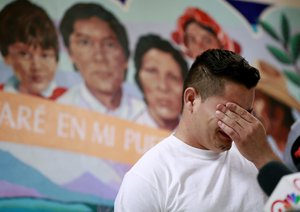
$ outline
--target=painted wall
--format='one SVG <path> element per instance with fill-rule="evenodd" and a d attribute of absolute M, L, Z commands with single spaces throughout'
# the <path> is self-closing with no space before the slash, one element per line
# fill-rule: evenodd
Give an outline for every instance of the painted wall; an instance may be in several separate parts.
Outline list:
<path fill-rule="evenodd" d="M 0 208 L 28 208 L 34 210 L 42 207 L 50 211 L 55 209 L 93 211 L 100 210 L 113 211 L 113 202 L 125 173 L 140 156 L 172 131 L 163 127 L 150 118 L 138 119 L 141 115 L 134 113 L 148 114 L 150 102 L 144 102 L 146 98 L 135 80 L 135 50 L 139 39 L 144 35 L 155 34 L 167 42 L 179 53 L 190 67 L 193 60 L 184 44 L 175 39 L 173 34 L 178 28 L 177 22 L 188 8 L 201 9 L 201 17 L 207 15 L 212 19 L 205 24 L 210 27 L 219 26 L 217 35 L 223 44 L 228 37 L 226 42 L 236 45 L 227 48 L 238 52 L 261 71 L 262 80 L 257 88 L 261 93 L 275 100 L 273 108 L 277 107 L 276 102 L 285 105 L 292 114 L 293 122 L 299 119 L 300 103 L 300 3 L 296 1 L 279 1 L 260 3 L 254 1 L 188 0 L 156 1 L 136 0 L 123 1 L 111 0 L 98 0 L 93 2 L 102 6 L 112 13 L 124 26 L 128 35 L 130 55 L 126 61 L 127 76 L 121 86 L 123 99 L 120 103 L 128 106 L 120 112 L 116 109 L 108 109 L 90 93 L 86 94 L 81 86 L 87 81 L 82 72 L 74 69 L 74 52 L 70 56 L 70 50 L 64 45 L 59 26 L 64 15 L 69 8 L 78 3 L 89 3 L 90 1 L 78 1 L 72 0 L 58 1 L 36 0 L 31 2 L 44 9 L 56 27 L 59 38 L 59 58 L 54 78 L 55 86 L 67 90 L 61 97 L 51 100 L 47 99 L 48 95 L 43 93 L 44 98 L 31 94 L 24 94 L 19 90 L 20 76 L 16 72 L 15 68 L 3 53 L 0 62 L 0 82 L 1 86 L 0 101 Z M 265 125 L 269 138 L 270 145 L 279 156 L 283 157 L 286 142 L 291 123 L 284 125 L 286 115 L 268 114 L 272 109 L 261 106 L 255 112 Z M 173 100 L 171 99 L 165 102 L 158 100 L 157 111 L 162 110 L 161 114 L 168 114 L 165 104 L 170 104 Z M 91 48 L 97 55 L 98 36 L 96 32 Z M 0 6 L 0 10 L 13 1 L 2 0 Z M 73 94 L 64 100 L 59 100 L 70 90 L 74 90 Z M 105 75 L 99 74 L 99 83 L 105 84 Z M 162 78 L 149 78 L 153 85 Z M 80 95 L 84 96 L 82 102 L 73 100 Z M 181 105 L 181 99 L 177 97 L 176 103 Z M 79 41 L 86 45 L 86 38 Z M 181 82 L 179 77 L 173 83 Z M 24 55 L 28 49 L 20 51 Z M 166 88 L 170 93 L 173 88 Z M 84 55 L 76 59 L 84 59 Z M 123 60 L 117 57 L 118 62 Z M 115 99 L 110 97 L 110 102 Z M 0 40 L 0 46 L 4 41 Z"/>

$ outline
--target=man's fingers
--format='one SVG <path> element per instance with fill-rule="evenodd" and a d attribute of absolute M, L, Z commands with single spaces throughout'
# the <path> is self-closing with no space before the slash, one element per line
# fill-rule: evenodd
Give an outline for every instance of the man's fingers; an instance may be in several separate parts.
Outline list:
<path fill-rule="evenodd" d="M 235 141 L 238 140 L 239 140 L 240 136 L 237 131 L 234 130 L 234 128 L 228 126 L 223 122 L 222 121 L 218 121 L 218 125 L 231 139 Z"/>
<path fill-rule="evenodd" d="M 224 105 L 218 105 L 217 108 L 216 114 L 218 118 L 224 122 L 227 125 L 233 128 L 235 128 L 235 130 L 241 130 L 238 128 L 242 128 L 248 123 L 246 123 L 247 121 L 242 118 L 239 114 L 232 111 Z M 223 113 L 224 115 L 221 114 Z"/>
<path fill-rule="evenodd" d="M 241 125 L 236 121 L 227 116 L 223 111 L 217 110 L 216 113 L 216 117 L 220 120 L 217 122 L 219 127 L 234 141 L 239 141 L 241 137 L 241 135 L 239 134 L 243 133 L 243 129 Z"/>
<path fill-rule="evenodd" d="M 230 103 L 226 103 L 226 108 L 234 113 L 235 113 L 239 116 L 246 121 L 251 123 L 255 121 L 255 120 L 254 116 L 251 115 L 251 111 L 248 111 L 241 107 L 236 104 L 232 103 L 228 102 Z"/>

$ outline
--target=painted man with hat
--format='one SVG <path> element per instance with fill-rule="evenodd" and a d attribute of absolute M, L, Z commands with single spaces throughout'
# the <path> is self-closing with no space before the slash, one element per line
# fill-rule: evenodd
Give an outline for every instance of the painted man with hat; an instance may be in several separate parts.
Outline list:
<path fill-rule="evenodd" d="M 295 123 L 296 119 L 296 114 L 300 112 L 300 104 L 290 93 L 287 86 L 288 81 L 282 73 L 270 64 L 264 61 L 260 60 L 258 63 L 258 69 L 260 70 L 261 78 L 256 88 L 256 93 L 254 106 L 254 110 L 255 114 L 262 122 L 264 126 L 269 137 L 268 141 L 272 148 L 275 153 L 281 158 L 285 149 L 291 127 Z"/>

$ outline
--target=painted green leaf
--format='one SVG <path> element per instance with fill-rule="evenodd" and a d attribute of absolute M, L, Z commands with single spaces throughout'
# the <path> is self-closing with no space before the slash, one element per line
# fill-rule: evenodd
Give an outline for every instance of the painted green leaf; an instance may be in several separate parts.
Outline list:
<path fill-rule="evenodd" d="M 270 24 L 262 20 L 259 20 L 259 23 L 266 32 L 273 38 L 278 41 L 280 41 L 280 39 L 276 32 L 275 31 Z"/>
<path fill-rule="evenodd" d="M 267 48 L 272 55 L 278 60 L 282 63 L 285 64 L 290 64 L 288 65 L 292 64 L 293 61 L 287 53 L 276 47 L 269 45 L 267 45 Z"/>
<path fill-rule="evenodd" d="M 292 36 L 291 40 L 290 45 L 292 56 L 294 60 L 295 61 L 296 61 L 300 54 L 300 33 L 295 34 L 294 36 Z"/>
<path fill-rule="evenodd" d="M 287 47 L 288 41 L 289 43 L 290 35 L 290 29 L 288 20 L 285 14 L 282 14 L 281 19 L 281 29 L 283 37 L 283 40 L 284 44 L 283 42 L 284 47 Z"/>
<path fill-rule="evenodd" d="M 286 77 L 295 84 L 299 86 L 300 86 L 300 75 L 299 75 L 293 71 L 288 70 L 284 70 L 283 72 Z"/>

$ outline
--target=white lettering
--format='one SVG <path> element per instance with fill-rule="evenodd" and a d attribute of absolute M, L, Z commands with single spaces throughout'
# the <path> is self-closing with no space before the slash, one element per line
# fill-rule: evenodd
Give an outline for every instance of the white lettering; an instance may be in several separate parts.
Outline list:
<path fill-rule="evenodd" d="M 144 135 L 142 136 L 141 132 L 132 130 L 133 129 L 126 129 L 125 132 L 125 137 L 124 148 L 125 150 L 129 150 L 130 148 L 134 148 L 134 149 L 137 153 L 142 154 L 144 153 L 156 144 L 162 139 L 158 137 L 151 135 Z"/>
<path fill-rule="evenodd" d="M 82 119 L 83 120 L 78 120 L 77 118 L 66 113 L 59 113 L 58 117 L 57 134 L 59 137 L 68 138 L 74 139 L 79 137 L 79 139 L 83 140 L 85 139 L 86 131 L 86 122 Z"/>
<path fill-rule="evenodd" d="M 34 113 L 34 122 L 33 129 L 35 132 L 40 134 L 45 133 L 45 115 L 46 113 L 45 106 L 41 105 L 39 106 L 38 106 Z"/>
<path fill-rule="evenodd" d="M 115 127 L 107 124 L 104 124 L 104 126 L 100 127 L 98 122 L 94 122 L 93 126 L 92 141 L 92 142 L 96 142 L 99 144 L 104 144 L 107 146 L 114 146 L 115 142 Z"/>
<path fill-rule="evenodd" d="M 6 123 L 7 122 L 11 128 L 15 128 L 15 124 L 13 120 L 12 114 L 10 106 L 7 102 L 4 102 L 0 112 L 0 126 Z"/>
<path fill-rule="evenodd" d="M 45 106 L 41 105 L 37 106 L 37 108 L 33 109 L 24 105 L 18 105 L 17 109 L 15 113 L 15 119 L 13 118 L 13 114 L 14 112 L 11 107 L 9 103 L 5 102 L 0 110 L 0 126 L 4 124 L 8 124 L 11 128 L 14 128 L 19 130 L 23 130 L 32 131 L 40 134 L 45 132 L 45 129 L 41 126 L 44 126 L 45 122 L 44 117 L 46 112 L 45 110 Z"/>
<path fill-rule="evenodd" d="M 69 129 L 70 128 L 69 123 L 70 115 L 65 113 L 59 113 L 58 116 L 57 134 L 57 136 L 65 138 L 68 138 L 68 133 L 67 129 Z"/>
<path fill-rule="evenodd" d="M 71 117 L 71 128 L 70 132 L 71 138 L 76 138 L 77 136 L 78 135 L 81 140 L 84 140 L 85 138 L 86 126 L 86 122 L 83 120 L 78 120 L 77 118 L 73 117 Z"/>
<path fill-rule="evenodd" d="M 129 150 L 130 148 L 130 146 L 134 145 L 135 150 L 138 142 L 139 144 L 141 141 L 141 136 L 140 132 L 135 131 L 131 129 L 126 129 L 125 132 L 125 137 L 124 148 L 125 150 Z"/>
<path fill-rule="evenodd" d="M 20 105 L 18 109 L 17 117 L 18 117 L 17 121 L 18 125 L 18 129 L 20 129 L 24 128 L 28 130 L 29 131 L 31 130 L 30 123 L 30 118 L 32 114 L 32 110 L 31 112 L 30 108 L 26 107 L 22 105 Z"/>

